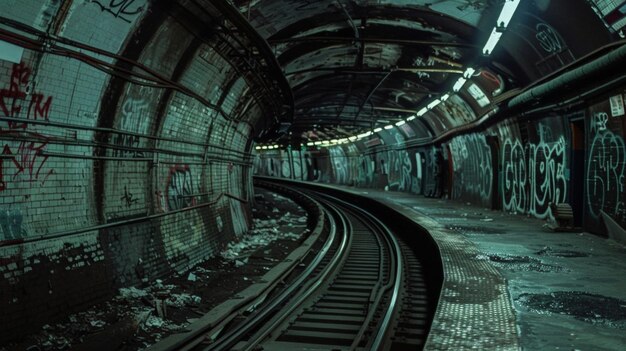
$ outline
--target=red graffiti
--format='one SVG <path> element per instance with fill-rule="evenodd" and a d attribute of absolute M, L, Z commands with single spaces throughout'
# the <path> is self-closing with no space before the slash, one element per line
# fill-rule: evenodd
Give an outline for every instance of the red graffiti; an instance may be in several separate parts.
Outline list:
<path fill-rule="evenodd" d="M 0 136 L 8 135 L 22 139 L 30 139 L 12 142 L 7 142 L 1 147 L 0 160 L 0 191 L 6 190 L 7 184 L 4 176 L 8 167 L 12 166 L 16 169 L 11 181 L 22 180 L 33 182 L 38 180 L 43 167 L 48 158 L 43 153 L 49 142 L 49 138 L 35 132 L 28 131 L 30 125 L 25 122 L 7 121 L 7 128 L 0 127 Z M 30 101 L 27 101 L 29 89 L 28 85 L 32 70 L 22 63 L 13 65 L 8 89 L 0 89 L 0 112 L 2 117 L 38 120 L 49 120 L 49 113 L 52 102 L 52 97 L 37 93 L 30 94 Z M 53 171 L 51 169 L 42 180 L 42 185 Z"/>

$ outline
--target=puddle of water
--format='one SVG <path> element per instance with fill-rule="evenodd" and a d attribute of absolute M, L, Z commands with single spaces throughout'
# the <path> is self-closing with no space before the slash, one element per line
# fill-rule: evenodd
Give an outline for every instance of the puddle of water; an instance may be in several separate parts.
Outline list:
<path fill-rule="evenodd" d="M 568 250 L 555 250 L 548 246 L 547 246 L 542 249 L 536 252 L 536 254 L 541 256 L 560 257 L 568 258 L 585 257 L 589 257 L 590 254 L 578 251 Z"/>
<path fill-rule="evenodd" d="M 456 225 L 452 224 L 445 227 L 450 230 L 451 230 L 467 235 L 490 234 L 503 234 L 507 231 L 497 229 L 489 228 L 481 226 L 474 226 Z"/>
<path fill-rule="evenodd" d="M 504 269 L 512 271 L 539 272 L 547 273 L 554 272 L 564 272 L 569 271 L 560 266 L 542 263 L 541 260 L 527 256 L 503 255 L 493 254 L 488 256 L 479 255 L 478 259 L 487 259 L 492 262 L 493 265 L 501 269 Z"/>
<path fill-rule="evenodd" d="M 516 302 L 520 305 L 533 312 L 541 314 L 561 314 L 573 316 L 575 318 L 589 323 L 602 325 L 608 327 L 622 329 L 626 329 L 626 301 L 601 295 L 572 291 L 562 291 L 544 294 L 523 294 L 516 298 Z"/>

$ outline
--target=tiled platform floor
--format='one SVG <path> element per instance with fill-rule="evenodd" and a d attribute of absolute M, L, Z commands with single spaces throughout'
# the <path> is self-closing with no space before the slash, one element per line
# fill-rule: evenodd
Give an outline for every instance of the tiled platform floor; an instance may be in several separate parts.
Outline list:
<path fill-rule="evenodd" d="M 404 193 L 342 187 L 346 190 L 378 199 L 400 209 L 429 229 L 440 243 L 448 282 L 442 293 L 442 298 L 433 328 L 434 333 L 443 332 L 444 339 L 428 341 L 431 349 L 508 349 L 539 350 L 626 350 L 626 248 L 618 243 L 587 233 L 556 233 L 543 228 L 546 221 L 472 206 L 461 202 L 427 198 Z M 517 337 L 511 335 L 509 324 L 513 324 L 517 332 Z M 459 296 L 464 296 L 467 306 L 459 305 Z M 455 291 L 456 281 L 462 284 L 462 291 Z M 476 269 L 485 271 L 477 274 Z"/>

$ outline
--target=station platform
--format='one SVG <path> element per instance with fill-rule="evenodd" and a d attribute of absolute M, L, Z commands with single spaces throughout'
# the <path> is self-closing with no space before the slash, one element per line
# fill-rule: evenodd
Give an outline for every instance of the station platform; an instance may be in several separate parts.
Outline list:
<path fill-rule="evenodd" d="M 585 232 L 573 233 L 553 232 L 544 227 L 545 221 L 530 217 L 485 209 L 457 201 L 427 198 L 406 193 L 338 186 L 343 190 L 373 198 L 387 204 L 408 216 L 430 232 L 439 245 L 444 265 L 445 278 L 438 308 L 426 349 L 553 350 L 623 350 L 626 343 L 626 247 L 613 241 Z"/>

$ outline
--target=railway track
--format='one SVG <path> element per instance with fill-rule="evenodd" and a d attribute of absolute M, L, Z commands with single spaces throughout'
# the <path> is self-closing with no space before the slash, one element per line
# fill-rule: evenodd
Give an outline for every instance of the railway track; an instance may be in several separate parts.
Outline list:
<path fill-rule="evenodd" d="M 424 344 L 432 316 L 432 309 L 429 305 L 421 264 L 409 246 L 391 232 L 384 223 L 364 209 L 328 195 L 306 190 L 307 195 L 319 203 L 325 212 L 327 233 L 325 242 L 310 252 L 306 262 L 284 279 L 283 288 L 277 288 L 261 300 L 235 312 L 218 326 L 186 340 L 184 344 L 177 344 L 175 350 L 235 350 L 240 351 L 263 350 L 419 350 Z"/>

